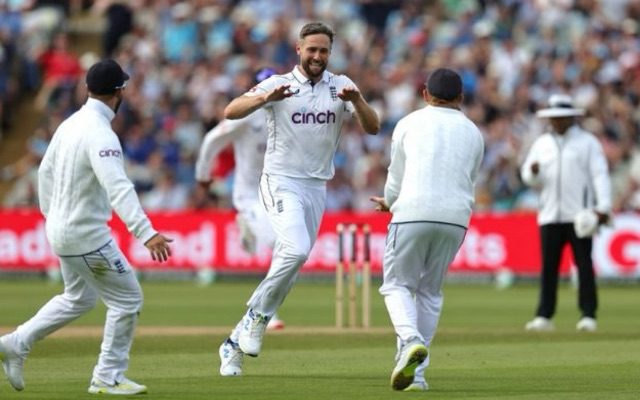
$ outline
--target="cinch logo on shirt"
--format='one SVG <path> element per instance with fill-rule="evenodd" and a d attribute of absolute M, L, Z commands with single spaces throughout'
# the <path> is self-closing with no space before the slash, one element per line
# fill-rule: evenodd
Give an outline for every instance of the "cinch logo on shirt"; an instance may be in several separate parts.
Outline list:
<path fill-rule="evenodd" d="M 304 110 L 301 112 L 297 112 L 293 114 L 291 119 L 294 124 L 336 124 L 336 114 L 333 112 L 328 110 L 323 112 L 313 113 L 315 112 L 305 112 Z"/>
<path fill-rule="evenodd" d="M 121 157 L 122 155 L 121 151 L 117 149 L 102 149 L 104 150 L 100 150 L 99 155 L 101 157 Z"/>

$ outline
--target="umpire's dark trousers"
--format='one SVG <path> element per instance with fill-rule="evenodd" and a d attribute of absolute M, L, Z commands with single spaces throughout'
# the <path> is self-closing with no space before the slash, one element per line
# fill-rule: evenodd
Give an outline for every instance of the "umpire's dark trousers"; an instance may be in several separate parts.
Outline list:
<path fill-rule="evenodd" d="M 579 284 L 578 305 L 584 317 L 595 318 L 597 303 L 596 285 L 591 254 L 592 250 L 592 238 L 577 238 L 572 223 L 561 223 L 557 224 L 540 225 L 540 231 L 542 254 L 542 264 L 541 287 L 538 309 L 536 315 L 543 317 L 550 318 L 555 314 L 557 299 L 557 291 L 560 263 L 563 249 L 566 244 L 570 244 L 578 271 Z"/>

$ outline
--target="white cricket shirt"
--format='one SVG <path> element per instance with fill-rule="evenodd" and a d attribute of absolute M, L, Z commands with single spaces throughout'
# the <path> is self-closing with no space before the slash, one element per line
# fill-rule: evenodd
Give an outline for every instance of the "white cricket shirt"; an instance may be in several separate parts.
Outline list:
<path fill-rule="evenodd" d="M 113 208 L 135 237 L 145 242 L 156 234 L 140 204 L 133 185 L 126 175 L 123 160 L 123 152 L 119 141 L 110 124 L 115 114 L 106 104 L 90 97 L 83 107 L 61 123 L 55 133 L 39 167 L 38 182 L 40 208 L 46 219 L 46 231 L 49 242 L 56 254 L 64 256 L 87 254 L 106 244 L 111 238 L 111 231 L 107 223 L 111 219 Z"/>
<path fill-rule="evenodd" d="M 330 180 L 334 174 L 333 158 L 339 141 L 341 128 L 345 117 L 353 115 L 354 109 L 351 103 L 342 101 L 337 95 L 347 86 L 357 87 L 349 78 L 343 75 L 335 75 L 325 70 L 321 80 L 314 84 L 301 73 L 296 65 L 291 72 L 281 75 L 274 75 L 255 86 L 246 95 L 259 95 L 269 92 L 282 85 L 289 84 L 290 90 L 298 93 L 281 101 L 269 102 L 262 108 L 266 111 L 268 133 L 267 146 L 264 161 L 264 173 L 269 174 L 280 175 L 297 178 L 315 178 L 323 180 Z"/>
<path fill-rule="evenodd" d="M 392 138 L 391 160 L 384 192 L 385 199 L 393 214 L 392 223 L 427 221 L 455 224 L 467 228 L 474 203 L 474 186 L 483 156 L 484 146 L 482 135 L 477 126 L 459 110 L 428 105 L 422 109 L 413 112 L 400 120 L 395 127 Z"/>
<path fill-rule="evenodd" d="M 214 157 L 230 143 L 233 143 L 235 164 L 232 200 L 235 208 L 239 210 L 245 202 L 258 201 L 258 190 L 260 178 L 262 171 L 267 138 L 266 119 L 264 110 L 259 110 L 244 118 L 236 120 L 223 120 L 206 134 L 196 162 L 196 180 L 201 181 L 209 181 L 211 166 Z"/>

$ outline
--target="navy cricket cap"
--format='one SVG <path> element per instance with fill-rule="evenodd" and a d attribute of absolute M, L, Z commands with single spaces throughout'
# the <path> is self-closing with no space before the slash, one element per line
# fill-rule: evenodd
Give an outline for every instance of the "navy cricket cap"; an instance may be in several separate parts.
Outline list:
<path fill-rule="evenodd" d="M 263 67 L 258 70 L 254 75 L 254 83 L 257 84 L 275 74 L 276 72 L 275 70 L 269 67 Z"/>
<path fill-rule="evenodd" d="M 129 74 L 125 73 L 117 62 L 111 59 L 104 59 L 91 66 L 86 75 L 86 84 L 90 92 L 97 95 L 106 95 L 115 93 L 116 89 L 121 89 L 126 86 L 126 82 L 129 78 Z"/>
<path fill-rule="evenodd" d="M 462 92 L 462 80 L 458 73 L 452 70 L 444 68 L 438 68 L 429 77 L 426 86 L 428 91 L 431 96 L 447 101 L 455 100 Z"/>

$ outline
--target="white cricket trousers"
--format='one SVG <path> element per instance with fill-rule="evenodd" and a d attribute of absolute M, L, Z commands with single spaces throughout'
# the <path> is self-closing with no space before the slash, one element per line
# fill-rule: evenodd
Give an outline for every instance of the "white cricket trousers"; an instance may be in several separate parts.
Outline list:
<path fill-rule="evenodd" d="M 17 337 L 28 352 L 34 343 L 66 325 L 94 308 L 99 297 L 107 307 L 107 312 L 100 355 L 93 372 L 93 377 L 109 384 L 121 381 L 128 367 L 129 353 L 131 347 L 138 314 L 141 309 L 143 300 L 142 291 L 134 272 L 127 260 L 112 239 L 110 242 L 91 253 L 75 256 L 60 256 L 60 266 L 64 284 L 64 292 L 54 297 L 37 312 L 37 314 L 16 329 Z"/>
<path fill-rule="evenodd" d="M 326 191 L 326 181 L 315 179 L 305 179 L 263 174 L 260 183 L 260 194 L 276 237 L 270 268 L 266 276 L 256 289 L 247 304 L 250 308 L 259 313 L 271 316 L 275 313 L 282 303 L 296 280 L 299 270 L 307 259 L 316 240 L 325 205 Z"/>
<path fill-rule="evenodd" d="M 387 236 L 383 264 L 383 283 L 379 290 L 384 297 L 386 307 L 398 338 L 398 347 L 411 338 L 418 337 L 424 342 L 426 346 L 430 346 L 438 324 L 443 303 L 442 289 L 445 275 L 464 239 L 466 230 L 463 226 L 434 222 L 410 222 L 408 223 L 390 223 Z M 428 358 L 416 371 L 416 378 L 419 380 L 429 362 Z"/>

